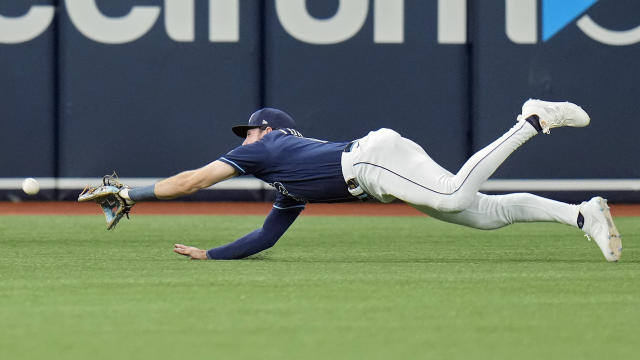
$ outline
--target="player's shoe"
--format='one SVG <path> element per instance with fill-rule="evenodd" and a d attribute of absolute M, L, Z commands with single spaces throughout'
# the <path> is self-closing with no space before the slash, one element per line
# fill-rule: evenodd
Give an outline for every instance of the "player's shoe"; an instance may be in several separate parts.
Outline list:
<path fill-rule="evenodd" d="M 569 102 L 551 102 L 534 99 L 530 99 L 522 105 L 522 113 L 518 116 L 518 120 L 523 120 L 528 118 L 533 115 L 537 115 L 542 132 L 549 134 L 551 128 L 564 127 L 564 126 L 575 127 L 584 127 L 590 124 L 590 116 L 579 106 Z"/>
<path fill-rule="evenodd" d="M 607 200 L 600 197 L 595 197 L 590 200 L 581 204 L 579 210 L 584 218 L 584 224 L 582 224 L 582 230 L 585 232 L 588 239 L 594 239 L 605 257 L 609 261 L 616 261 L 621 257 L 622 247 L 621 237 L 613 221 L 609 208 L 607 204 Z"/>

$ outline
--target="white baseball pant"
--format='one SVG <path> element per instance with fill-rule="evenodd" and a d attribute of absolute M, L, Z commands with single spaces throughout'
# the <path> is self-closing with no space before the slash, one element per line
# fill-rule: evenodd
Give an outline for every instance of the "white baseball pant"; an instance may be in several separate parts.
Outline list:
<path fill-rule="evenodd" d="M 498 139 L 473 155 L 455 175 L 451 173 L 432 160 L 423 148 L 414 142 L 401 136 L 397 132 L 384 128 L 370 133 L 355 143 L 350 152 L 343 153 L 342 162 L 343 172 L 352 174 L 365 192 L 384 203 L 398 199 L 410 204 L 422 212 L 444 221 L 480 229 L 493 229 L 517 222 L 554 221 L 577 227 L 578 206 L 555 201 L 530 194 L 522 193 L 503 195 L 486 195 L 478 192 L 480 187 L 506 159 L 516 149 L 538 133 L 527 121 L 522 120 Z"/>

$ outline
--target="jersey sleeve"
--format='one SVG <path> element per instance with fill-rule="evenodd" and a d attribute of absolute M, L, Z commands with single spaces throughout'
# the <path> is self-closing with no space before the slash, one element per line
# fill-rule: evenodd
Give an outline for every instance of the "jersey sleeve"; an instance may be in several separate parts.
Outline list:
<path fill-rule="evenodd" d="M 252 232 L 231 243 L 207 250 L 207 258 L 214 260 L 222 260 L 241 259 L 251 255 L 255 254 L 271 247 L 277 242 L 299 215 L 303 208 L 278 209 L 274 207 L 266 218 L 263 227 Z"/>
<path fill-rule="evenodd" d="M 226 163 L 236 169 L 239 175 L 255 174 L 263 168 L 268 155 L 264 144 L 260 141 L 247 145 L 239 146 L 218 159 L 218 160 Z"/>

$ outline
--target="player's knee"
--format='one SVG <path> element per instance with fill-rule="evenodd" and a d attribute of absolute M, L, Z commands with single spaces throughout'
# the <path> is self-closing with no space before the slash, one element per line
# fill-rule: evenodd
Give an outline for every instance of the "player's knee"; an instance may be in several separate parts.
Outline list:
<path fill-rule="evenodd" d="M 447 203 L 440 204 L 435 207 L 435 209 L 441 212 L 448 213 L 457 213 L 462 211 L 466 209 L 463 205 L 455 203 L 449 202 L 445 202 Z"/>
<path fill-rule="evenodd" d="M 454 195 L 445 196 L 434 208 L 439 211 L 447 213 L 455 213 L 463 211 L 470 207 L 473 201 L 473 198 L 464 194 L 452 194 Z"/>

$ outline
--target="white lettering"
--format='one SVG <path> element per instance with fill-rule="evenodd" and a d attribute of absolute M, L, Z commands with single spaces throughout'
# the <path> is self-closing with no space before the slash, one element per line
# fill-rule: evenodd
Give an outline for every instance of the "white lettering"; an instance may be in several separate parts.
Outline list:
<path fill-rule="evenodd" d="M 588 15 L 584 15 L 577 23 L 577 25 L 586 35 L 595 40 L 608 45 L 619 46 L 633 45 L 640 42 L 640 25 L 632 29 L 624 31 L 616 31 L 604 28 L 591 19 Z"/>
<path fill-rule="evenodd" d="M 466 0 L 438 0 L 438 43 L 445 44 L 462 44 L 466 43 L 467 35 L 467 30 L 466 26 L 467 22 L 467 11 Z"/>
<path fill-rule="evenodd" d="M 239 0 L 209 0 L 209 40 L 212 42 L 239 42 Z"/>
<path fill-rule="evenodd" d="M 374 43 L 403 43 L 404 39 L 404 0 L 375 0 L 374 5 Z"/>
<path fill-rule="evenodd" d="M 506 19 L 506 33 L 508 38 L 513 42 L 519 44 L 533 44 L 537 43 L 538 36 L 537 33 L 538 30 L 537 25 L 538 20 L 537 13 L 537 0 L 506 0 L 506 11 L 505 15 Z"/>
<path fill-rule="evenodd" d="M 318 19 L 314 18 L 308 13 L 305 0 L 276 0 L 276 9 L 277 15 L 282 25 L 289 35 L 300 41 L 312 44 L 335 44 L 348 40 L 360 31 L 366 19 L 368 11 L 368 0 L 340 0 L 338 9 L 336 13 L 333 17 L 326 19 Z"/>
<path fill-rule="evenodd" d="M 194 0 L 165 0 L 165 7 L 164 12 L 165 26 L 167 34 L 172 40 L 180 42 L 191 42 L 195 40 L 195 7 Z"/>
<path fill-rule="evenodd" d="M 339 0 L 337 12 L 331 17 L 326 19 L 313 18 L 306 7 L 307 0 L 275 0 L 276 14 L 285 31 L 294 38 L 305 43 L 322 45 L 339 43 L 349 40 L 362 29 L 369 11 L 369 0 Z M 120 17 L 109 17 L 102 14 L 97 5 L 97 0 L 64 0 L 69 18 L 78 31 L 93 41 L 109 44 L 121 44 L 135 41 L 149 32 L 156 22 L 161 10 L 161 6 L 132 6 L 128 14 Z M 15 44 L 30 41 L 45 32 L 52 22 L 56 12 L 53 5 L 33 5 L 24 15 L 11 17 L 0 15 L 0 44 Z M 505 33 L 509 40 L 517 44 L 534 44 L 538 43 L 538 0 L 505 0 Z M 405 35 L 405 0 L 373 0 L 373 43 L 403 43 Z M 240 0 L 209 0 L 209 42 L 240 42 Z M 465 44 L 467 40 L 467 0 L 438 0 L 437 21 L 437 41 L 441 44 Z M 181 42 L 195 42 L 195 0 L 164 0 L 164 18 L 166 33 L 171 40 Z M 611 30 L 598 24 L 588 15 L 583 15 L 576 23 L 577 27 L 590 38 L 601 43 L 614 46 L 626 46 L 640 43 L 640 26 L 624 31 Z"/>
<path fill-rule="evenodd" d="M 118 18 L 106 17 L 101 13 L 96 4 L 96 0 L 65 0 L 67 11 L 72 22 L 75 26 L 83 35 L 92 40 L 103 43 L 112 44 L 120 44 L 134 41 L 145 35 L 149 31 L 156 21 L 160 12 L 160 8 L 156 6 L 133 6 L 130 12 L 125 16 Z"/>
<path fill-rule="evenodd" d="M 53 6 L 32 6 L 25 15 L 18 17 L 7 17 L 0 15 L 0 43 L 9 44 L 15 44 L 29 41 L 35 38 L 44 32 L 50 25 L 54 17 L 55 11 Z"/>

